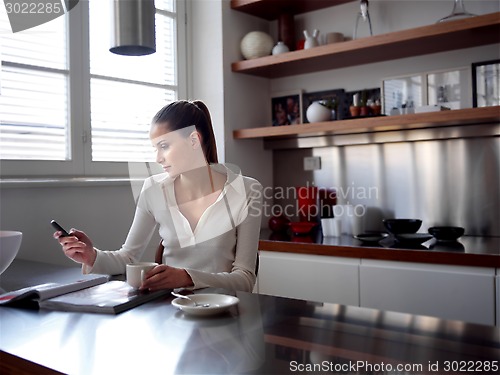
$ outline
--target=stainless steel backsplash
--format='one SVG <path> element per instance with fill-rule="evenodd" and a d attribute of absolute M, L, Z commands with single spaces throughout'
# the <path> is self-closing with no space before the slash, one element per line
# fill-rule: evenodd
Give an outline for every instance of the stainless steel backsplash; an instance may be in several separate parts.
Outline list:
<path fill-rule="evenodd" d="M 296 148 L 274 149 L 274 175 L 273 200 L 275 205 L 283 206 L 294 203 L 294 196 L 284 194 L 290 187 L 312 185 L 337 189 L 338 204 L 367 205 L 366 230 L 383 230 L 382 218 L 417 218 L 423 221 L 420 232 L 426 232 L 429 227 L 437 225 L 464 226 L 467 235 L 500 236 L 500 184 L 499 180 L 500 160 L 500 139 L 496 135 L 487 137 L 429 140 L 401 142 Z M 306 156 L 320 156 L 322 169 L 314 171 L 304 171 L 302 159 Z M 316 144 L 325 145 L 325 137 L 317 137 Z"/>

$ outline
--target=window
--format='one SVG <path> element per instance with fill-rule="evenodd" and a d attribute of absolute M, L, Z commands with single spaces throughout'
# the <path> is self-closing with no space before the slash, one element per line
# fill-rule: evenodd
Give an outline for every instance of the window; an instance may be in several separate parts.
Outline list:
<path fill-rule="evenodd" d="M 68 145 L 68 92 L 69 70 L 65 35 L 67 28 L 66 17 L 60 17 L 32 31 L 27 31 L 15 34 L 6 34 L 5 29 L 10 29 L 7 17 L 3 17 L 1 40 L 2 62 L 0 101 L 0 132 L 0 158 L 5 159 L 29 159 L 64 160 L 70 157 Z"/>
<path fill-rule="evenodd" d="M 178 14 L 183 14 L 183 1 L 167 0 L 156 0 L 156 53 L 146 56 L 122 56 L 109 53 L 109 43 L 111 11 L 110 2 L 82 1 L 66 15 L 32 29 L 12 34 L 5 13 L 0 20 L 0 47 L 2 62 L 0 77 L 0 158 L 2 176 L 59 175 L 127 175 L 129 162 L 154 161 L 154 154 L 148 136 L 150 120 L 160 107 L 183 95 L 184 80 L 178 69 L 184 56 L 177 41 L 184 36 L 184 22 L 178 22 Z"/>

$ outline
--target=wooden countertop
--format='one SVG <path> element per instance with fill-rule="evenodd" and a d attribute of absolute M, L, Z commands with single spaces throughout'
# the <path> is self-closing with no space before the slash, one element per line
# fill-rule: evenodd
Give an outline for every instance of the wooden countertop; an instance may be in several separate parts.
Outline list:
<path fill-rule="evenodd" d="M 500 267 L 500 237 L 482 237 L 464 236 L 454 243 L 439 243 L 433 239 L 426 242 L 421 246 L 412 248 L 403 248 L 391 238 L 381 241 L 378 246 L 372 245 L 368 246 L 364 245 L 359 241 L 348 235 L 340 237 L 323 237 L 319 230 L 306 236 L 291 236 L 287 234 L 273 233 L 268 230 L 262 230 L 258 250 L 318 255 L 398 261 L 439 264 L 490 267 Z"/>

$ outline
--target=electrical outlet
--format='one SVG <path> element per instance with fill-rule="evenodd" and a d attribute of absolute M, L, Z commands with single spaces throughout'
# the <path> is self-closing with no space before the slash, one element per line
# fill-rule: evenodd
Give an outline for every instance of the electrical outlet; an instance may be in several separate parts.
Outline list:
<path fill-rule="evenodd" d="M 317 170 L 321 169 L 321 158 L 319 157 L 304 157 L 304 170 L 306 171 Z"/>

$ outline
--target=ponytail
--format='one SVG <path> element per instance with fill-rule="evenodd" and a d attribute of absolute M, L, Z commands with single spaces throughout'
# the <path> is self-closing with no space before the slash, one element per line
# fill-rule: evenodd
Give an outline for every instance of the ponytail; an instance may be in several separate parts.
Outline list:
<path fill-rule="evenodd" d="M 181 100 L 170 103 L 163 108 L 153 117 L 152 124 L 167 126 L 170 131 L 179 130 L 194 125 L 196 129 L 201 136 L 202 147 L 206 161 L 210 164 L 218 163 L 216 143 L 210 113 L 207 107 L 202 101 L 198 100 L 192 101 Z"/>
<path fill-rule="evenodd" d="M 205 117 L 206 121 L 206 125 L 203 130 L 198 128 L 198 126 L 195 127 L 202 135 L 202 139 L 204 152 L 208 163 L 211 164 L 218 163 L 216 143 L 210 112 L 205 103 L 199 100 L 191 102 L 202 111 Z"/>

